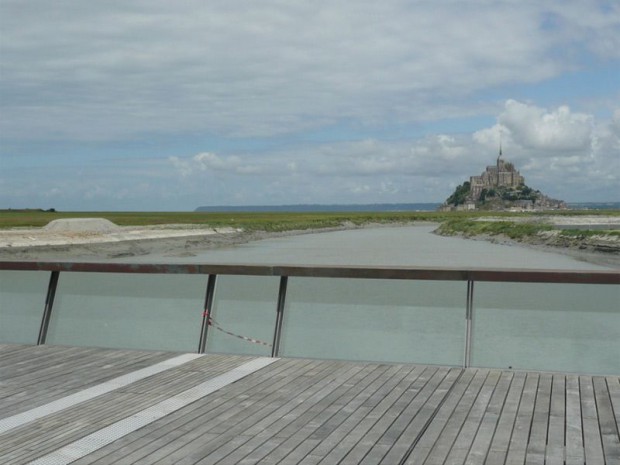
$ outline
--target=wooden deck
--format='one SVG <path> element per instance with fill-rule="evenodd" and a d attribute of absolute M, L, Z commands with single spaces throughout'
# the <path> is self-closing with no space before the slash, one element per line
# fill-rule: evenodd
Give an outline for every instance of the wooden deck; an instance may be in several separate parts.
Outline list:
<path fill-rule="evenodd" d="M 179 356 L 174 353 L 40 346 L 0 345 L 0 464 L 31 463 L 122 464 L 406 464 L 620 464 L 620 376 L 605 377 L 494 370 L 295 359 L 267 360 L 243 373 L 238 370 L 258 361 L 253 357 L 218 355 L 197 356 L 133 381 L 122 378 Z M 80 401 L 85 392 L 91 396 Z"/>

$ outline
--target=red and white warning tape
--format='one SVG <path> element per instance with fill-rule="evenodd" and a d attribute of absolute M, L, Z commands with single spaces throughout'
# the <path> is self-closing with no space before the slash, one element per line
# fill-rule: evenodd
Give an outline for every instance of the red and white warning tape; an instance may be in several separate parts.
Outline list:
<path fill-rule="evenodd" d="M 205 309 L 203 315 L 207 320 L 207 324 L 220 331 L 226 334 L 249 342 L 266 346 L 271 347 L 272 344 L 256 339 L 241 335 L 236 334 L 226 330 L 219 325 L 210 315 L 209 311 Z"/>

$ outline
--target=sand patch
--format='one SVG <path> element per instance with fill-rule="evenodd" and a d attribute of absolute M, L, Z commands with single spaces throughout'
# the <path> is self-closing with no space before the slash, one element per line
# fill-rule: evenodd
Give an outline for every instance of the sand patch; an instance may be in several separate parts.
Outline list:
<path fill-rule="evenodd" d="M 101 218 L 70 218 L 66 219 L 55 219 L 42 228 L 46 231 L 55 232 L 79 232 L 104 233 L 116 231 L 120 229 L 120 227 L 107 219 Z"/>

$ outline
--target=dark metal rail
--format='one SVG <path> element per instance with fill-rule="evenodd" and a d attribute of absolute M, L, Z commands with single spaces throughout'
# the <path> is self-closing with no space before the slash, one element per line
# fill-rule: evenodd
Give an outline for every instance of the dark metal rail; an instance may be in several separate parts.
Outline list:
<path fill-rule="evenodd" d="M 268 276 L 293 277 L 385 279 L 460 281 L 560 283 L 585 284 L 620 284 L 620 271 L 612 270 L 542 270 L 520 269 L 466 268 L 442 268 L 362 266 L 269 265 L 182 264 L 145 264 L 58 262 L 0 261 L 0 270 L 16 270 L 74 272 L 132 273 L 157 274 L 190 274 Z"/>

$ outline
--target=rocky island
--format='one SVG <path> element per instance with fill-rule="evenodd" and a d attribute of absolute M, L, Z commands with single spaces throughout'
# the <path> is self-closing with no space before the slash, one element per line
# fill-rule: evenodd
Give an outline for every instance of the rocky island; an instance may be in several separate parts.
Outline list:
<path fill-rule="evenodd" d="M 513 164 L 502 159 L 502 150 L 500 145 L 499 154 L 495 165 L 487 166 L 485 171 L 480 176 L 471 176 L 470 180 L 457 187 L 440 208 L 441 211 L 462 211 L 479 210 L 512 211 L 532 211 L 566 209 L 566 202 L 545 196 L 541 191 L 532 189 L 525 184 L 525 180 Z"/>

